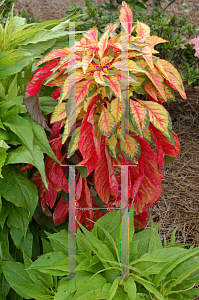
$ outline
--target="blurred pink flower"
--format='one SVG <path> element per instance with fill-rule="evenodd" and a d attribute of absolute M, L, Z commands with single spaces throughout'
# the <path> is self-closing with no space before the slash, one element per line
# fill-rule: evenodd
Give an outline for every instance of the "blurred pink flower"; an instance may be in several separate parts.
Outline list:
<path fill-rule="evenodd" d="M 192 44 L 196 45 L 192 48 L 196 50 L 195 54 L 194 55 L 194 56 L 199 58 L 199 37 L 196 38 L 192 39 L 189 41 L 190 46 Z"/>

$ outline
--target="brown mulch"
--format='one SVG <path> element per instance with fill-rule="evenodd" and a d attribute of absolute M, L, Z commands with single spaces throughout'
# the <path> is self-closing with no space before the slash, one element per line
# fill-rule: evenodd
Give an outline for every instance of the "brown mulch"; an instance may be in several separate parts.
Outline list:
<path fill-rule="evenodd" d="M 166 103 L 165 107 L 168 111 L 172 120 L 173 128 L 179 139 L 181 147 L 181 154 L 164 168 L 163 175 L 167 178 L 162 180 L 163 190 L 162 194 L 156 205 L 151 208 L 152 218 L 155 223 L 161 223 L 159 232 L 162 240 L 164 239 L 164 233 L 168 244 L 170 240 L 171 234 L 176 227 L 178 227 L 176 234 L 176 243 L 189 243 L 198 247 L 199 245 L 199 87 L 192 89 L 186 89 L 187 100 L 182 99 L 176 92 L 176 102 Z M 147 226 L 148 228 L 150 225 L 150 221 Z M 199 300 L 199 297 L 194 298 Z"/>

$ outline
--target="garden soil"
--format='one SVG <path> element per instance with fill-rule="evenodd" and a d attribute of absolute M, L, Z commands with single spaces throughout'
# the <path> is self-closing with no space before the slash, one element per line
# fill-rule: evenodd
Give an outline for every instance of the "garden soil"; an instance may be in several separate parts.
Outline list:
<path fill-rule="evenodd" d="M 41 21 L 53 19 L 59 19 L 65 17 L 65 13 L 73 2 L 69 0 L 55 0 L 57 1 L 51 0 L 15 0 L 15 12 L 22 11 L 25 7 L 29 13 L 32 17 L 38 14 L 40 15 L 40 19 Z M 198 16 L 199 10 L 199 0 L 188 0 L 187 8 L 190 10 L 188 14 L 190 18 L 192 23 L 194 23 L 199 27 L 199 20 Z M 167 15 L 174 15 L 181 17 L 186 14 L 183 12 L 183 6 L 184 0 L 176 0 L 166 11 Z M 150 13 L 152 9 L 152 0 L 150 0 L 147 4 L 148 10 Z M 97 0 L 98 5 L 101 5 L 106 2 L 109 2 L 109 0 Z M 166 0 L 162 5 L 161 10 L 165 8 L 170 1 Z M 80 5 L 84 6 L 84 0 L 76 0 L 75 3 L 79 3 Z M 120 8 L 118 6 L 118 11 Z M 93 0 L 90 1 L 93 2 Z"/>

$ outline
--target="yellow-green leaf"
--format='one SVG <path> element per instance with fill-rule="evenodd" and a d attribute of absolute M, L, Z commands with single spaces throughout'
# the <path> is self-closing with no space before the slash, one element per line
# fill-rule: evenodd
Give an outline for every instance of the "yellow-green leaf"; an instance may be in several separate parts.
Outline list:
<path fill-rule="evenodd" d="M 77 127 L 74 131 L 70 142 L 68 148 L 67 158 L 69 158 L 74 154 L 77 149 L 78 151 L 79 146 L 78 148 L 78 144 L 80 137 L 80 133 L 81 127 Z"/>
<path fill-rule="evenodd" d="M 139 102 L 145 106 L 148 110 L 150 122 L 159 130 L 163 133 L 163 135 L 167 137 L 170 142 L 174 145 L 175 143 L 172 131 L 172 125 L 170 116 L 166 109 L 160 104 L 155 102 L 139 100 Z"/>
<path fill-rule="evenodd" d="M 57 122 L 66 118 L 66 103 L 62 103 L 56 106 L 51 118 L 51 124 L 55 122 Z"/>
<path fill-rule="evenodd" d="M 118 160 L 117 158 L 118 154 L 117 143 L 117 137 L 114 135 L 112 136 L 108 139 L 106 140 L 106 144 L 109 152 L 112 157 L 117 161 Z"/>
<path fill-rule="evenodd" d="M 143 135 L 144 131 L 148 128 L 149 124 L 149 118 L 147 108 L 139 103 L 130 99 L 130 109 L 132 120 L 134 127 L 139 136 L 143 137 Z"/>
<path fill-rule="evenodd" d="M 136 139 L 128 135 L 126 135 L 125 138 L 125 142 L 121 141 L 120 142 L 120 149 L 121 151 L 127 159 L 131 161 L 135 161 L 137 157 L 138 158 L 139 158 L 141 154 L 141 151 L 140 146 Z"/>
<path fill-rule="evenodd" d="M 103 106 L 102 107 L 102 111 L 98 122 L 98 126 L 99 130 L 102 135 L 110 137 L 109 136 L 114 132 L 115 128 L 115 121 L 111 113 Z"/>

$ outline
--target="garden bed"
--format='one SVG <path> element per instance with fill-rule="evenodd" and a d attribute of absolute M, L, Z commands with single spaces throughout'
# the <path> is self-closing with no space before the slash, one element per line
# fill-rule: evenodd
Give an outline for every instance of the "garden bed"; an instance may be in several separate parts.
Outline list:
<path fill-rule="evenodd" d="M 181 147 L 181 153 L 175 160 L 166 166 L 163 173 L 166 179 L 167 180 L 162 179 L 163 189 L 162 194 L 158 202 L 151 210 L 154 222 L 161 223 L 160 232 L 163 240 L 164 233 L 168 241 L 175 227 L 178 227 L 176 234 L 177 243 L 190 243 L 199 246 L 199 179 L 199 124 L 199 88 L 186 90 L 188 100 L 184 100 L 176 94 L 176 102 L 169 103 L 165 105 L 169 112 L 172 118 L 173 128 L 179 139 Z"/>

